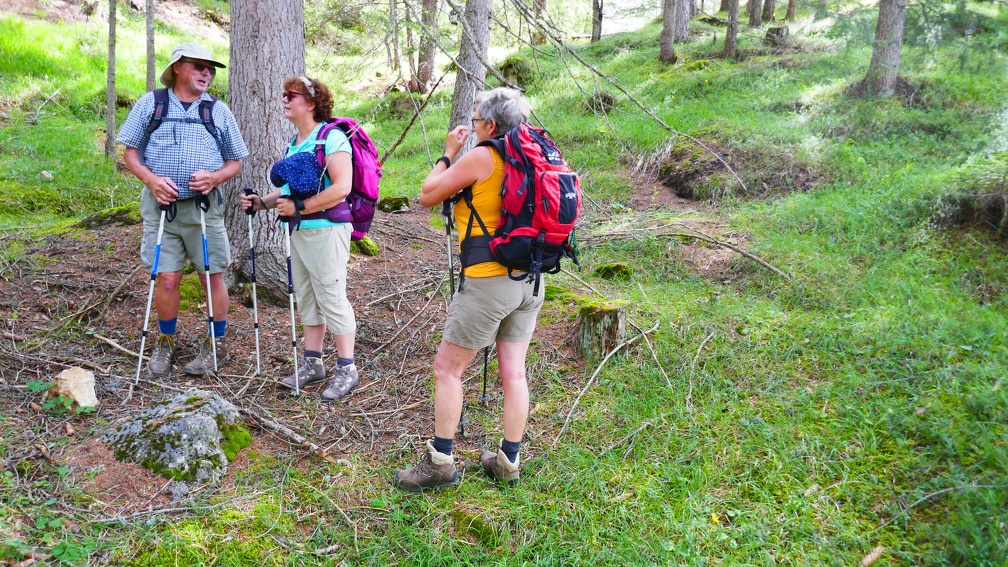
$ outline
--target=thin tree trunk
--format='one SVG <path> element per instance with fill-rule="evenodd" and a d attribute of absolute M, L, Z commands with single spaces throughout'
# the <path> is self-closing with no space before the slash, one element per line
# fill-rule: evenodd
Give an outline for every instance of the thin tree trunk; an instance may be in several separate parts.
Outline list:
<path fill-rule="evenodd" d="M 535 17 L 538 22 L 544 22 L 544 16 L 547 6 L 547 0 L 533 0 L 533 6 Z M 539 27 L 533 26 L 531 41 L 534 45 L 540 45 L 546 42 L 546 38 Z"/>
<path fill-rule="evenodd" d="M 398 39 L 398 29 L 397 6 L 396 0 L 389 0 L 389 34 L 391 39 L 392 51 L 392 59 L 390 62 L 391 69 L 400 69 L 400 55 Z"/>
<path fill-rule="evenodd" d="M 592 27 L 591 42 L 596 42 L 600 40 L 601 36 L 603 13 L 603 0 L 593 0 L 592 5 Z"/>
<path fill-rule="evenodd" d="M 768 23 L 774 21 L 775 17 L 775 0 L 764 0 L 764 2 L 761 17 L 762 22 L 766 22 Z"/>
<path fill-rule="evenodd" d="M 797 4 L 796 0 L 788 0 L 788 5 L 785 20 L 792 22 L 795 20 L 796 14 L 796 4 Z"/>
<path fill-rule="evenodd" d="M 481 60 L 485 60 L 489 44 L 489 27 L 491 0 L 468 0 L 465 9 L 465 30 L 461 37 L 459 55 L 457 59 L 460 66 L 456 79 L 448 128 L 450 130 L 460 125 L 469 125 L 473 112 L 476 92 L 482 88 L 487 70 Z M 470 139 L 463 149 L 463 153 L 474 145 L 474 137 L 470 135 Z"/>
<path fill-rule="evenodd" d="M 730 6 L 731 0 L 721 0 L 719 9 L 717 10 L 720 12 L 726 12 L 726 13 L 730 11 Z"/>
<path fill-rule="evenodd" d="M 762 5 L 761 0 L 748 0 L 747 7 L 747 11 L 749 18 L 749 27 L 761 27 Z"/>
<path fill-rule="evenodd" d="M 431 83 L 435 61 L 436 49 L 435 38 L 431 35 L 437 32 L 437 18 L 439 10 L 439 0 L 422 0 L 422 7 L 423 11 L 421 15 L 422 28 L 424 31 L 419 43 L 417 73 L 417 80 L 423 89 L 418 92 L 426 92 L 427 88 Z"/>
<path fill-rule="evenodd" d="M 116 151 L 116 104 L 115 81 L 115 59 L 116 37 L 116 0 L 109 0 L 109 16 L 107 71 L 106 106 L 105 110 L 106 126 L 106 134 L 104 148 L 106 156 L 114 156 Z"/>
<path fill-rule="evenodd" d="M 662 18 L 663 20 L 662 30 L 660 36 L 660 50 L 659 59 L 664 62 L 669 63 L 675 63 L 677 59 L 674 47 L 674 35 L 676 24 L 675 20 L 677 0 L 663 0 Z"/>
<path fill-rule="evenodd" d="M 223 186 L 226 203 L 225 220 L 235 261 L 231 271 L 250 277 L 248 221 L 246 215 L 236 204 L 243 187 L 250 187 L 260 194 L 268 193 L 275 188 L 266 181 L 272 163 L 281 156 L 283 149 L 294 129 L 284 116 L 281 98 L 282 82 L 285 78 L 305 74 L 304 21 L 303 3 L 299 2 L 274 2 L 266 0 L 231 0 L 229 102 L 250 153 L 245 159 L 241 173 Z M 287 276 L 283 228 L 275 229 L 276 212 L 272 210 L 254 215 L 253 222 L 256 277 L 261 289 L 280 297 L 286 292 Z"/>
<path fill-rule="evenodd" d="M 689 22 L 691 18 L 691 12 L 693 7 L 692 0 L 676 0 L 675 4 L 674 33 L 674 41 L 682 43 L 690 40 L 689 29 Z"/>
<path fill-rule="evenodd" d="M 900 65 L 901 51 L 905 19 L 906 0 L 880 0 L 879 8 L 880 12 L 874 41 L 872 58 L 864 81 L 866 93 L 871 94 L 892 95 L 895 90 Z"/>
<path fill-rule="evenodd" d="M 738 19 L 739 7 L 739 0 L 728 0 L 729 4 L 728 11 L 728 22 L 726 32 L 725 47 L 723 57 L 727 59 L 736 59 L 738 54 L 737 49 Z"/>
<path fill-rule="evenodd" d="M 154 0 L 146 0 L 146 7 L 146 86 L 148 92 L 156 88 L 156 64 L 154 22 Z"/>

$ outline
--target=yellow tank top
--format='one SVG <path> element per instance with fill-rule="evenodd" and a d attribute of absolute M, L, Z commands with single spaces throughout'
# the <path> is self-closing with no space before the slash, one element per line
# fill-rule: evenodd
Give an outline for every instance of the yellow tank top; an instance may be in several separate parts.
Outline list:
<path fill-rule="evenodd" d="M 503 158 L 492 148 L 490 152 L 494 162 L 493 172 L 485 179 L 476 183 L 472 187 L 472 202 L 477 213 L 491 235 L 495 232 L 501 211 L 501 198 L 500 193 L 503 179 L 504 167 Z M 464 277 L 481 278 L 508 275 L 508 268 L 496 262 L 484 262 L 464 268 Z M 456 226 L 460 235 L 460 242 L 465 239 L 466 231 L 472 215 L 464 200 L 460 200 L 454 208 L 454 215 Z M 472 236 L 483 236 L 483 232 L 475 218 L 473 221 Z"/>

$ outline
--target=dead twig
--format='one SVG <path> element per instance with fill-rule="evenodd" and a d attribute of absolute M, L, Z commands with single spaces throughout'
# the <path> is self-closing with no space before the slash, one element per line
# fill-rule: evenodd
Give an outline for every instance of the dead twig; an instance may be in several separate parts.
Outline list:
<path fill-rule="evenodd" d="M 687 235 L 734 251 L 749 259 L 753 260 L 782 277 L 786 280 L 790 281 L 790 276 L 757 256 L 729 243 L 722 241 L 699 230 L 682 223 L 677 222 L 672 224 L 676 224 L 700 236 Z"/>
<path fill-rule="evenodd" d="M 323 451 L 320 447 L 289 428 L 247 408 L 239 406 L 239 411 L 248 419 L 264 428 L 286 436 L 298 445 L 307 449 L 320 458 L 334 465 L 338 464 L 337 460 Z"/>
<path fill-rule="evenodd" d="M 658 329 L 659 323 L 656 323 L 652 328 L 641 332 L 641 334 L 629 340 L 622 342 L 615 347 L 603 358 L 586 384 L 576 398 L 566 418 L 563 426 L 554 440 L 553 447 L 556 447 L 558 443 L 569 424 L 573 413 L 579 403 L 581 398 L 591 385 L 607 361 L 619 351 L 623 348 L 632 344 L 642 337 L 655 331 Z"/>

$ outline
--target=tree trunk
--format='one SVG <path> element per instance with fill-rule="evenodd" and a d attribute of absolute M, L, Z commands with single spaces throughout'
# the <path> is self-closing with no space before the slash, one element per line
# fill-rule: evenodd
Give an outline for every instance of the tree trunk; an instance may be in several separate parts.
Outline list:
<path fill-rule="evenodd" d="M 109 19 L 107 69 L 106 108 L 105 107 L 106 129 L 106 134 L 104 148 L 106 156 L 115 156 L 116 148 L 116 105 L 115 82 L 115 59 L 116 37 L 116 0 L 109 0 Z"/>
<path fill-rule="evenodd" d="M 400 55 L 398 39 L 398 28 L 397 5 L 396 0 L 389 0 L 389 34 L 391 38 L 392 51 L 390 65 L 391 69 L 400 69 Z"/>
<path fill-rule="evenodd" d="M 147 56 L 146 73 L 146 85 L 147 91 L 153 91 L 156 87 L 156 61 L 154 23 L 154 0 L 147 0 L 146 5 L 146 52 Z"/>
<path fill-rule="evenodd" d="M 689 22 L 691 18 L 693 6 L 692 0 L 676 0 L 675 5 L 674 32 L 674 41 L 682 43 L 690 40 L 689 29 Z"/>
<path fill-rule="evenodd" d="M 788 5 L 786 14 L 785 19 L 787 21 L 794 22 L 796 15 L 796 0 L 788 0 Z"/>
<path fill-rule="evenodd" d="M 544 15 L 547 7 L 547 0 L 533 0 L 533 6 L 535 17 L 538 22 L 545 23 Z M 540 45 L 546 42 L 546 38 L 539 26 L 532 26 L 531 44 L 536 45 Z"/>
<path fill-rule="evenodd" d="M 601 360 L 610 351 L 625 340 L 626 330 L 627 306 L 614 304 L 585 307 L 579 311 L 579 339 L 578 344 L 579 350 L 585 359 L 593 361 Z"/>
<path fill-rule="evenodd" d="M 737 49 L 738 19 L 739 11 L 739 0 L 728 0 L 729 4 L 728 11 L 728 23 L 726 29 L 725 49 L 723 55 L 724 59 L 736 59 L 738 54 Z"/>
<path fill-rule="evenodd" d="M 304 74 L 304 15 L 302 2 L 270 2 L 266 0 L 231 0 L 231 15 L 229 86 L 228 101 L 250 152 L 239 175 L 222 187 L 227 205 L 225 209 L 225 222 L 231 241 L 234 262 L 231 275 L 250 276 L 248 218 L 238 204 L 242 187 L 250 187 L 260 194 L 269 193 L 274 187 L 265 181 L 272 163 L 281 156 L 284 146 L 295 129 L 284 116 L 280 97 L 284 78 Z M 283 230 L 270 230 L 276 219 L 275 211 L 257 213 L 253 218 L 256 279 L 260 287 L 277 296 L 286 294 L 286 255 Z"/>
<path fill-rule="evenodd" d="M 486 73 L 486 69 L 481 60 L 485 60 L 489 42 L 490 0 L 469 0 L 465 7 L 465 23 L 461 39 L 458 60 L 460 67 L 457 73 L 448 130 L 460 125 L 469 126 L 474 110 L 475 93 L 482 89 Z M 463 149 L 463 153 L 474 145 L 474 137 L 470 135 L 470 139 Z"/>
<path fill-rule="evenodd" d="M 436 51 L 436 45 L 434 35 L 437 31 L 437 18 L 439 10 L 439 0 L 423 0 L 421 19 L 423 33 L 419 43 L 417 73 L 417 81 L 422 88 L 419 92 L 425 92 L 432 80 Z"/>
<path fill-rule="evenodd" d="M 895 90 L 899 70 L 905 17 L 906 0 L 880 0 L 880 11 L 871 60 L 864 82 L 866 94 L 892 95 Z"/>
<path fill-rule="evenodd" d="M 774 21 L 775 15 L 775 0 L 764 0 L 761 17 L 762 22 L 768 23 Z"/>
<path fill-rule="evenodd" d="M 592 27 L 591 42 L 595 42 L 600 41 L 603 15 L 603 0 L 592 0 Z"/>
<path fill-rule="evenodd" d="M 677 0 L 664 0 L 663 5 L 662 14 L 663 24 L 660 36 L 660 52 L 659 57 L 661 61 L 668 63 L 675 63 L 677 59 L 674 47 L 674 35 L 676 24 L 675 20 Z"/>
<path fill-rule="evenodd" d="M 731 0 L 721 0 L 719 10 L 717 11 L 722 12 L 726 12 L 726 13 L 730 11 L 730 8 Z"/>
<path fill-rule="evenodd" d="M 747 7 L 747 11 L 749 18 L 749 27 L 761 27 L 762 5 L 761 0 L 748 0 Z"/>

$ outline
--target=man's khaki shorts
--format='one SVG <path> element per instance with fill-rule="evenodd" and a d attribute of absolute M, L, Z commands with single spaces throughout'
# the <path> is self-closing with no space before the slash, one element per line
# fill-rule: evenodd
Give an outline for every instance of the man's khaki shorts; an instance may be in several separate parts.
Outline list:
<path fill-rule="evenodd" d="M 350 224 L 340 224 L 328 228 L 306 229 L 296 230 L 291 236 L 291 260 L 294 289 L 302 325 L 311 326 L 326 324 L 328 330 L 334 335 L 344 335 L 356 331 L 355 315 L 346 293 L 347 262 L 350 256 Z"/>
<path fill-rule="evenodd" d="M 529 343 L 535 330 L 538 314 L 543 303 L 543 293 L 533 298 L 534 285 L 526 280 L 516 281 L 505 275 L 485 278 L 466 278 L 460 291 L 455 294 L 450 305 L 443 336 L 447 342 L 469 349 L 479 349 L 498 341 L 512 343 Z"/>
<path fill-rule="evenodd" d="M 165 221 L 158 263 L 158 273 L 177 272 L 183 270 L 187 258 L 193 263 L 198 273 L 205 273 L 199 209 L 195 198 L 176 202 L 176 218 L 171 222 Z M 223 272 L 232 262 L 229 242 L 224 223 L 223 211 L 215 191 L 210 194 L 210 208 L 205 214 L 206 236 L 211 274 Z M 143 220 L 143 236 L 141 244 L 141 260 L 148 269 L 153 265 L 161 213 L 158 203 L 149 190 L 144 188 L 141 195 L 141 213 Z"/>

